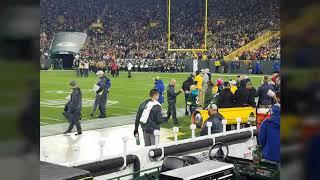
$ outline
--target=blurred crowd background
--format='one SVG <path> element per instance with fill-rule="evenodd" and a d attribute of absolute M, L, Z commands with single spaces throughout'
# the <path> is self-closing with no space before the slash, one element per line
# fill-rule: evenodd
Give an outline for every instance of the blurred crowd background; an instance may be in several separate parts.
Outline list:
<path fill-rule="evenodd" d="M 71 0 L 67 1 L 59 0 L 40 0 L 41 6 L 40 11 L 41 15 L 40 28 L 40 48 L 41 54 L 48 53 L 49 48 L 55 33 L 62 31 L 71 31 L 86 32 L 89 36 L 88 41 L 82 51 L 80 56 L 90 58 L 97 60 L 103 60 L 103 56 L 110 55 L 116 58 L 167 59 L 173 57 L 179 59 L 189 59 L 193 57 L 192 52 L 186 52 L 168 53 L 167 48 L 168 19 L 167 16 L 167 1 L 161 0 L 151 0 L 147 1 L 131 0 L 124 0 L 120 1 L 112 0 L 108 1 L 100 0 Z M 267 31 L 275 31 L 280 30 L 279 0 L 245 0 L 241 1 L 233 0 L 215 0 L 213 1 L 208 1 L 208 34 L 207 45 L 208 51 L 202 54 L 202 58 L 213 59 L 221 59 L 236 49 L 257 38 Z M 171 48 L 188 49 L 198 49 L 204 47 L 204 27 L 205 1 L 179 0 L 171 2 L 171 36 Z M 280 59 L 280 38 L 275 38 L 268 44 L 258 49 L 243 54 L 238 58 L 249 60 L 269 60 Z"/>

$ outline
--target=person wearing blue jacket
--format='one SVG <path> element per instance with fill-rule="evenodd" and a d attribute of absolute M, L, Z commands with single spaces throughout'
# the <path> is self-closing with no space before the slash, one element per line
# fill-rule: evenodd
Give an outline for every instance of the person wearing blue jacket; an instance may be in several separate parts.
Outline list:
<path fill-rule="evenodd" d="M 165 87 L 163 81 L 159 78 L 161 77 L 157 76 L 153 79 L 155 80 L 154 86 L 154 90 L 155 88 L 159 93 L 159 97 L 158 102 L 161 104 L 165 103 L 164 102 L 164 97 Z"/>
<path fill-rule="evenodd" d="M 275 60 L 273 63 L 273 73 L 279 73 L 280 69 L 280 64 L 279 60 Z"/>
<path fill-rule="evenodd" d="M 96 74 L 98 75 L 99 79 L 97 84 L 95 85 L 99 86 L 99 88 L 96 92 L 96 99 L 94 105 L 95 107 L 98 106 L 99 108 L 100 113 L 99 118 L 106 118 L 106 111 L 107 99 L 109 92 L 110 86 L 111 88 L 111 83 L 110 79 L 106 77 L 104 72 L 101 70 L 99 70 Z M 94 107 L 94 111 L 91 114 L 92 117 L 95 111 L 95 109 Z"/>
<path fill-rule="evenodd" d="M 266 160 L 278 163 L 280 162 L 280 110 L 281 112 L 279 102 L 272 107 L 271 116 L 270 118 L 263 121 L 260 127 L 258 135 L 259 141 L 259 145 L 261 146 L 262 152 L 262 158 Z"/>
<path fill-rule="evenodd" d="M 255 67 L 253 73 L 254 74 L 262 74 L 261 65 L 259 61 L 255 64 Z"/>
<path fill-rule="evenodd" d="M 261 108 L 270 108 L 274 101 L 273 101 L 272 97 L 269 96 L 268 93 L 269 90 L 275 91 L 274 87 L 270 84 L 269 83 L 269 78 L 268 76 L 264 76 L 263 80 L 263 84 L 257 89 L 257 94 L 255 94 L 259 97 L 258 102 L 258 107 Z"/>

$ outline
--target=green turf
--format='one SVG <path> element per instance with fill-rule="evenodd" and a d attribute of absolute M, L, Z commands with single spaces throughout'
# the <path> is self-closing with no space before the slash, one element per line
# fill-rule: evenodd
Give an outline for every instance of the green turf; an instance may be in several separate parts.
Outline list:
<path fill-rule="evenodd" d="M 188 77 L 189 73 L 133 73 L 133 78 L 128 80 L 126 72 L 120 72 L 120 77 L 111 77 L 108 75 L 111 79 L 112 84 L 109 96 L 109 101 L 117 101 L 117 103 L 107 107 L 107 117 L 121 116 L 124 115 L 135 114 L 136 111 L 139 104 L 148 97 L 149 90 L 153 87 L 153 76 L 159 75 L 164 82 L 166 87 L 171 79 L 173 78 L 177 80 L 177 89 L 180 89 L 184 80 Z M 82 77 L 75 77 L 75 73 L 72 71 L 40 71 L 41 103 L 40 115 L 41 125 L 46 125 L 67 122 L 62 115 L 63 107 L 48 107 L 44 104 L 47 101 L 54 101 L 59 100 L 61 106 L 65 101 L 65 97 L 69 95 L 71 91 L 68 85 L 69 81 L 75 79 L 79 84 L 82 90 L 83 96 L 83 100 L 86 99 L 94 100 L 95 94 L 91 91 L 93 86 L 97 82 L 97 78 L 94 73 L 91 73 L 88 78 Z M 89 115 L 93 108 L 91 107 L 83 107 L 82 114 L 84 120 L 91 120 Z M 236 75 L 225 75 L 213 74 L 212 78 L 214 80 L 221 77 L 226 80 L 230 78 L 236 79 Z M 184 96 L 182 93 L 177 99 L 177 108 L 181 108 L 184 107 Z M 251 77 L 252 81 L 255 87 L 257 87 L 262 77 Z M 185 117 L 186 125 L 188 129 L 190 117 Z M 172 126 L 170 123 L 163 126 L 170 128 Z M 167 103 L 164 103 L 163 108 L 167 109 Z M 98 110 L 95 115 L 98 116 Z"/>

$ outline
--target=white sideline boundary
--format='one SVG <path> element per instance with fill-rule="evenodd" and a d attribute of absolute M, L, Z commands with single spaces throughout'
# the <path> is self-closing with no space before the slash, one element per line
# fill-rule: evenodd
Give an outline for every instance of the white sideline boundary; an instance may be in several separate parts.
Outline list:
<path fill-rule="evenodd" d="M 62 122 L 64 120 L 59 119 L 46 117 L 40 116 L 40 120 L 41 118 L 44 119 L 53 120 L 58 122 Z"/>

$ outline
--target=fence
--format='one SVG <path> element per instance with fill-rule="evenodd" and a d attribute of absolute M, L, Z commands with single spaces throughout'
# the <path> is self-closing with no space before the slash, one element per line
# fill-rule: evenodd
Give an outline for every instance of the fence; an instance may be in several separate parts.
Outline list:
<path fill-rule="evenodd" d="M 249 60 L 231 61 L 233 60 L 229 61 L 224 61 L 227 63 L 224 67 L 220 67 L 218 71 L 218 73 L 224 73 L 225 68 L 226 68 L 226 73 L 241 74 L 249 74 L 251 73 L 247 70 L 249 69 L 249 64 L 252 63 L 252 67 L 256 67 L 255 66 L 258 61 L 258 60 L 253 61 Z M 198 63 L 198 70 L 202 69 L 209 68 L 210 72 L 214 73 L 215 71 L 214 60 L 204 60 L 206 61 L 199 60 Z M 263 74 L 272 74 L 273 72 L 273 65 L 274 61 L 267 61 L 261 60 L 263 61 L 259 61 L 261 65 L 261 70 Z M 193 60 L 188 59 L 188 60 L 177 59 L 175 62 L 177 64 L 181 64 L 183 61 L 184 67 L 184 72 L 193 72 Z M 41 59 L 40 62 L 41 69 L 47 69 L 48 67 L 48 60 Z M 155 60 L 153 59 L 145 59 L 148 61 L 165 61 L 167 62 L 172 60 L 164 59 Z M 139 61 L 141 60 L 133 59 L 120 59 L 118 60 L 122 60 L 134 62 Z M 66 69 L 68 68 L 63 67 Z M 150 64 L 149 67 L 151 67 Z"/>

